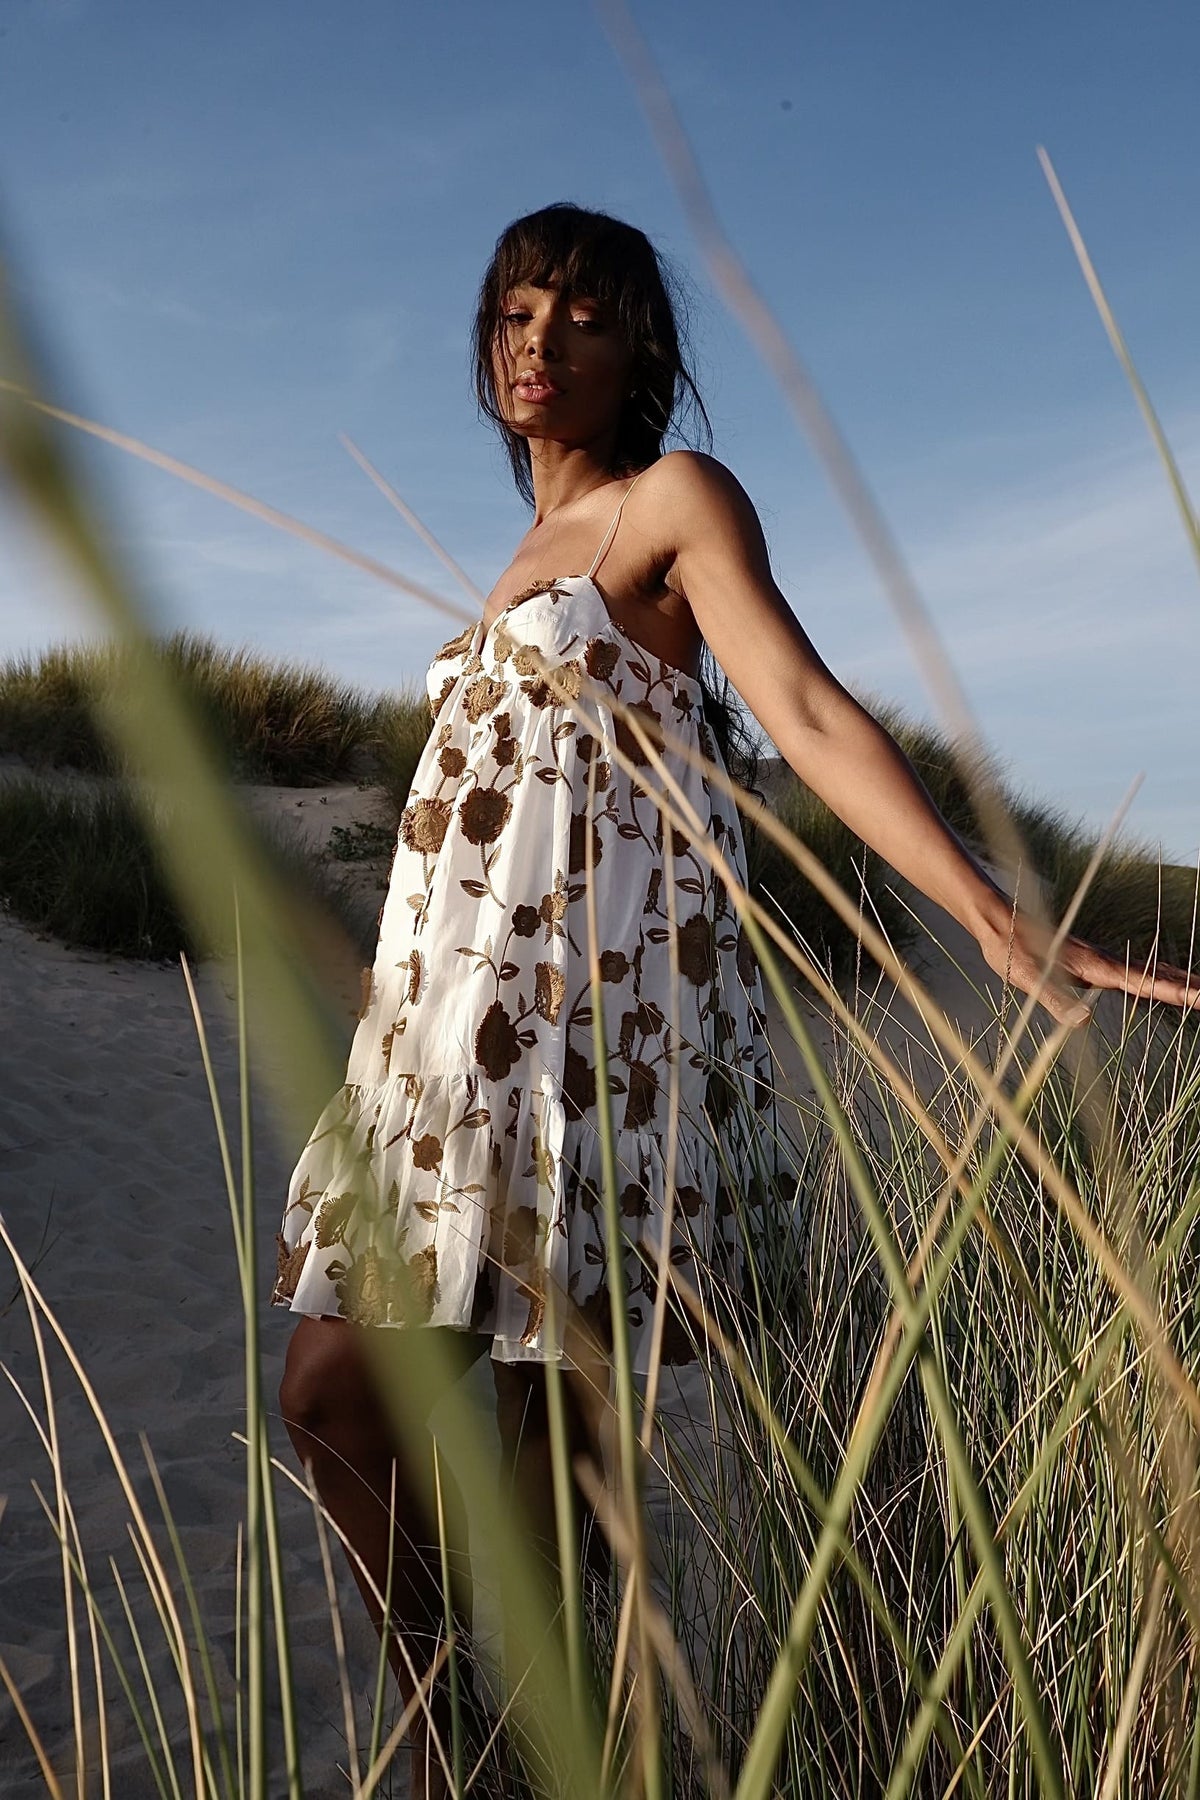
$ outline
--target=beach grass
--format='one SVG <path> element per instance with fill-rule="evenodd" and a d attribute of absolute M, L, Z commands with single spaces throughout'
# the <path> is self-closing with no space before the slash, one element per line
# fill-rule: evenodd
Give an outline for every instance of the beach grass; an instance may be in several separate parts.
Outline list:
<path fill-rule="evenodd" d="M 0 747 L 37 773 L 63 771 L 108 776 L 112 783 L 70 803 L 53 783 L 20 782 L 18 795 L 0 797 L 0 897 L 17 916 L 70 942 L 125 955 L 167 956 L 190 942 L 168 900 L 137 807 L 123 793 L 111 743 L 95 722 L 96 698 L 119 677 L 114 646 L 61 645 L 0 663 Z M 326 852 L 307 860 L 294 850 L 288 868 L 331 903 L 340 922 L 364 939 L 362 915 L 326 872 L 330 861 L 389 861 L 399 820 L 429 731 L 429 705 L 416 687 L 370 695 L 309 666 L 275 661 L 244 647 L 224 648 L 193 633 L 177 632 L 155 646 L 166 670 L 198 709 L 233 781 L 305 787 L 351 779 L 377 791 L 392 831 L 375 819 L 340 828 Z M 1151 845 L 1119 838 L 1108 851 L 1083 900 L 1077 927 L 1081 934 L 1116 954 L 1183 962 L 1193 935 L 1194 871 L 1164 863 Z M 912 944 L 917 933 L 908 892 L 892 871 L 786 768 L 775 762 L 765 776 L 772 809 L 898 947 Z M 750 890 L 771 905 L 835 979 L 846 979 L 862 952 L 856 931 L 813 888 L 789 857 L 750 821 L 746 830 Z M 1061 918 L 1096 848 L 1096 834 L 1045 802 L 1005 790 L 1000 769 L 990 771 L 1021 834 L 1051 916 Z M 870 695 L 863 700 L 904 749 L 944 816 L 975 849 L 983 848 L 986 833 L 956 752 L 947 735 Z"/>
<path fill-rule="evenodd" d="M 1001 994 L 967 1041 L 896 955 L 882 909 L 862 904 L 870 866 L 841 883 L 825 868 L 799 793 L 771 812 L 739 797 L 776 868 L 755 890 L 724 873 L 810 1087 L 780 1082 L 776 1102 L 789 1134 L 784 1178 L 737 1164 L 747 1282 L 696 1294 L 664 1279 L 657 1304 L 681 1309 L 696 1337 L 701 1381 L 691 1417 L 643 1402 L 630 1378 L 624 1311 L 616 1304 L 611 1467 L 587 1469 L 619 1572 L 608 1606 L 580 1593 L 572 1520 L 561 1515 L 562 1607 L 549 1610 L 531 1543 L 479 1452 L 479 1420 L 466 1393 L 450 1393 L 441 1442 L 483 1496 L 481 1560 L 500 1572 L 505 1625 L 523 1676 L 503 1722 L 507 1770 L 468 1779 L 463 1705 L 441 1750 L 456 1794 L 506 1791 L 516 1763 L 540 1792 L 581 1800 L 796 1796 L 1194 1796 L 1200 1792 L 1197 1214 L 1200 1209 L 1200 1045 L 1193 1020 L 1114 998 L 1077 1034 Z M 84 1369 L 74 1362 L 127 1502 L 142 1580 L 115 1624 L 98 1609 L 63 1472 L 45 1339 L 70 1347 L 5 1222 L 0 1229 L 20 1280 L 44 1380 L 31 1406 L 51 1473 L 47 1524 L 62 1544 L 65 1650 L 72 1678 L 74 1739 L 56 1768 L 3 1660 L 0 1673 L 52 1796 L 72 1790 L 97 1763 L 82 1724 L 128 1709 L 159 1794 L 302 1800 L 309 1785 L 280 1558 L 279 1498 L 298 1477 L 271 1461 L 262 1388 L 250 1093 L 253 1039 L 292 1128 L 308 1124 L 341 1076 L 278 873 L 245 829 L 228 784 L 230 752 L 181 673 L 153 651 L 142 615 L 91 522 L 61 447 L 32 408 L 0 403 L 0 441 L 25 504 L 84 577 L 125 658 L 95 704 L 113 767 L 127 773 L 179 908 L 203 944 L 233 912 L 241 1078 L 236 1129 L 209 1080 L 237 1254 L 245 1344 L 245 1506 L 235 1599 L 240 1651 L 233 1707 L 216 1691 L 204 1622 L 161 1491 L 151 1519 Z M 919 1083 L 895 1042 L 894 1003 L 825 986 L 795 899 L 810 890 L 919 1010 L 933 1074 Z M 1191 948 L 1196 885 L 1145 860 L 1136 925 L 1146 954 L 1172 940 Z M 1044 811 L 1024 808 L 1027 853 L 1064 907 L 1084 846 Z M 1132 933 L 1119 851 L 1078 897 L 1104 930 Z M 378 1702 L 348 1785 L 356 1798 L 382 1791 L 404 1731 L 383 1741 Z M 612 1261 L 621 1228 L 603 1045 L 596 1046 Z M 400 1436 L 412 1430 L 388 1332 L 370 1334 Z M 351 1744 L 357 1699 L 332 1610 L 330 1643 Z M 5 364 L 36 392 L 25 349 L 6 319 Z M 140 786 L 158 773 L 179 802 L 155 811 Z M 451 1675 L 469 1646 L 449 1635 L 434 1661 Z M 567 1444 L 551 1405 L 559 1492 Z M 313 1500 L 318 1546 L 336 1528 Z M 195 1009 L 200 1054 L 211 1077 L 203 1015 Z M 979 793 L 955 760 L 976 823 Z"/>

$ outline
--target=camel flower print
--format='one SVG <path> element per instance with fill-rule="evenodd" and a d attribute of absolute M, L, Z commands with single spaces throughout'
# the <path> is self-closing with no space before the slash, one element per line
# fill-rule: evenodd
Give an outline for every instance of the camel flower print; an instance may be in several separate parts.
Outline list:
<path fill-rule="evenodd" d="M 406 807 L 401 817 L 399 830 L 401 839 L 408 848 L 426 855 L 436 855 L 442 846 L 451 815 L 450 802 L 435 798 L 420 798 Z"/>
<path fill-rule="evenodd" d="M 494 843 L 505 827 L 511 812 L 511 802 L 507 794 L 494 787 L 475 787 L 461 803 L 459 809 L 460 826 L 465 837 L 472 843 L 482 846 Z"/>
<path fill-rule="evenodd" d="M 466 629 L 435 658 L 425 684 L 436 718 L 402 815 L 377 949 L 343 1087 L 319 1119 L 289 1185 L 272 1300 L 298 1312 L 481 1332 L 505 1363 L 557 1358 L 571 1305 L 599 1332 L 609 1333 L 611 1263 L 604 1208 L 598 1057 L 601 1009 L 625 1252 L 623 1285 L 635 1369 L 646 1369 L 657 1294 L 661 1220 L 670 1209 L 669 1265 L 692 1291 L 709 1291 L 711 1270 L 738 1281 L 737 1248 L 745 1214 L 759 1204 L 755 1159 L 743 1134 L 772 1103 L 771 1063 L 761 1016 L 761 979 L 747 939 L 701 846 L 711 840 L 745 880 L 738 810 L 688 757 L 698 749 L 719 756 L 705 727 L 700 683 L 638 646 L 611 618 L 591 578 L 570 577 L 513 600 L 489 629 Z M 669 1307 L 663 1349 L 667 1363 L 690 1360 L 694 1344 Z M 658 798 L 677 789 L 687 794 L 687 818 L 665 818 Z M 781 1135 L 766 1121 L 764 1147 Z"/>

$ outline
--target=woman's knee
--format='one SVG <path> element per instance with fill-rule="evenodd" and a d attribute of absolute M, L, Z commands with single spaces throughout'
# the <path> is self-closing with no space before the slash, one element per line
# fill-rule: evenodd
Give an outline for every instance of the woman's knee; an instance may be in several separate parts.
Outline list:
<path fill-rule="evenodd" d="M 281 1413 L 290 1433 L 303 1432 L 316 1442 L 366 1430 L 377 1435 L 384 1423 L 384 1414 L 354 1326 L 345 1320 L 323 1317 L 301 1317 L 289 1341 L 279 1392 Z"/>

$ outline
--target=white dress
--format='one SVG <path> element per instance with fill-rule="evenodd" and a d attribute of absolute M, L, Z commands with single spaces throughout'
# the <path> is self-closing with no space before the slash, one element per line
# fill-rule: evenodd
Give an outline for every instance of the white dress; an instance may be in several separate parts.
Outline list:
<path fill-rule="evenodd" d="M 667 825 L 652 795 L 661 784 L 634 732 L 604 704 L 558 698 L 538 672 L 531 645 L 576 693 L 582 672 L 655 725 L 719 762 L 698 681 L 637 644 L 610 615 L 593 577 L 619 520 L 619 507 L 590 571 L 518 596 L 488 627 L 473 626 L 439 650 L 426 677 L 434 723 L 402 815 L 367 999 L 352 1042 L 345 1083 L 324 1109 L 290 1177 L 271 1302 L 299 1313 L 341 1316 L 376 1325 L 437 1324 L 486 1334 L 493 1357 L 507 1362 L 561 1358 L 565 1295 L 604 1339 L 609 1311 L 585 880 L 589 766 L 595 764 L 591 840 L 605 1033 L 625 1244 L 622 1262 L 635 1370 L 646 1369 L 662 1213 L 668 1190 L 668 1114 L 672 1083 L 678 1088 L 672 1263 L 696 1289 L 715 1266 L 737 1268 L 737 1208 L 748 1204 L 746 1125 L 756 1115 L 772 1140 L 770 1069 L 759 970 L 724 886 L 685 830 Z M 744 847 L 736 806 L 669 744 L 658 752 L 692 815 L 744 882 Z M 663 1361 L 691 1361 L 693 1335 L 668 1308 Z M 671 916 L 680 978 L 672 995 Z M 632 776 L 611 756 L 614 745 L 637 769 Z"/>

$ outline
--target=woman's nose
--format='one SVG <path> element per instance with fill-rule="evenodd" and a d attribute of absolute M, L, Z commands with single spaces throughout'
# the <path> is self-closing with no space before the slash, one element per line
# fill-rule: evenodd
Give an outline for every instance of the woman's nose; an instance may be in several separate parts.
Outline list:
<path fill-rule="evenodd" d="M 532 320 L 527 328 L 526 349 L 529 354 L 537 356 L 544 360 L 554 360 L 558 354 L 556 335 L 549 321 L 543 320 Z"/>

